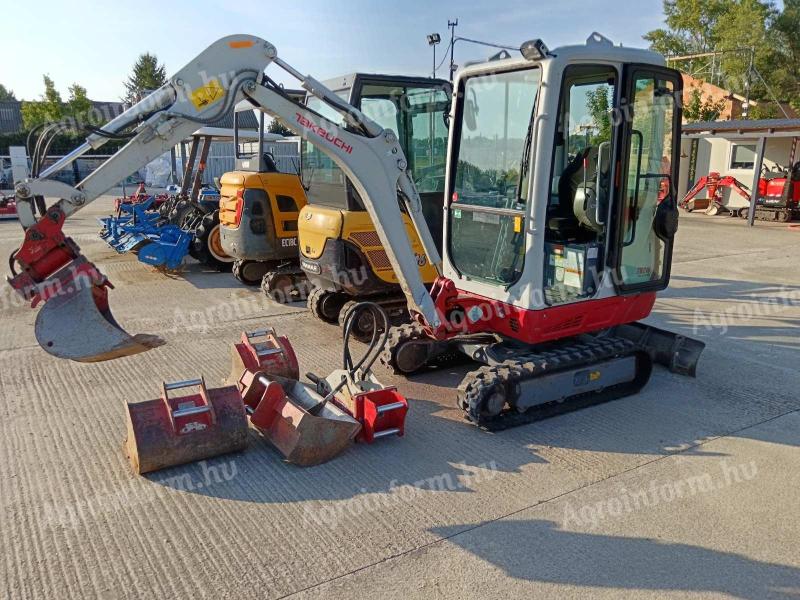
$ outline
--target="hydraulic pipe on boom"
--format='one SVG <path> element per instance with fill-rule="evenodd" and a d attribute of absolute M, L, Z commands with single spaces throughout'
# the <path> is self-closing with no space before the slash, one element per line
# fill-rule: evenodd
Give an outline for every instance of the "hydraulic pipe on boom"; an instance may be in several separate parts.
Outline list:
<path fill-rule="evenodd" d="M 319 148 L 343 170 L 361 194 L 409 302 L 409 308 L 434 329 L 442 326 L 433 301 L 421 279 L 410 241 L 403 227 L 387 228 L 381 224 L 403 222 L 396 195 L 399 189 L 429 259 L 441 276 L 441 259 L 423 217 L 419 194 L 407 171 L 408 165 L 395 131 L 385 130 L 310 76 L 305 76 L 278 57 L 274 45 L 250 35 L 234 35 L 219 39 L 173 76 L 167 84 L 87 137 L 87 141 L 36 178 L 18 183 L 15 192 L 20 219 L 26 239 L 10 260 L 12 275 L 7 281 L 33 306 L 44 303 L 37 316 L 35 330 L 38 343 L 51 355 L 83 362 L 96 362 L 139 353 L 164 344 L 160 337 L 144 335 L 131 336 L 119 326 L 109 308 L 108 289 L 113 287 L 106 277 L 82 255 L 79 246 L 63 233 L 64 220 L 103 194 L 135 170 L 164 154 L 202 125 L 215 120 L 246 98 L 255 108 L 282 120 L 289 128 Z M 75 187 L 46 178 L 135 125 L 128 143 Z M 300 81 L 302 87 L 342 115 L 348 127 L 343 128 L 289 98 L 264 72 L 272 62 Z M 53 202 L 39 215 L 36 209 L 46 198 Z"/>

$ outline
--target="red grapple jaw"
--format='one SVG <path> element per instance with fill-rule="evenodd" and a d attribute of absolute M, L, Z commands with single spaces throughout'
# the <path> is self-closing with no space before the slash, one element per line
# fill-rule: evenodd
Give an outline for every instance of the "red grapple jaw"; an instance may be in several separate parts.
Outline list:
<path fill-rule="evenodd" d="M 78 246 L 60 230 L 65 218 L 59 209 L 51 209 L 37 224 L 26 231 L 25 242 L 15 256 L 15 262 L 23 271 L 8 279 L 12 287 L 34 307 L 43 302 L 36 320 L 35 333 L 38 344 L 51 355 L 80 362 L 98 362 L 137 354 L 165 344 L 159 337 L 148 335 L 130 335 L 118 325 L 108 305 L 108 289 L 113 287 L 99 270 L 81 254 Z"/>

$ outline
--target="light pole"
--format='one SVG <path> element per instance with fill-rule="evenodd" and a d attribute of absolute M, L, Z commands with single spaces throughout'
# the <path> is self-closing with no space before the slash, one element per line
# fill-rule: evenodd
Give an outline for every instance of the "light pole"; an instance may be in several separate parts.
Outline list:
<path fill-rule="evenodd" d="M 436 77 L 437 64 L 436 63 L 436 45 L 440 44 L 441 40 L 440 34 L 436 33 L 432 33 L 427 36 L 427 40 L 430 47 L 431 46 L 433 50 L 433 59 L 432 78 Z"/>
<path fill-rule="evenodd" d="M 454 73 L 456 69 L 454 62 L 454 45 L 456 40 L 455 35 L 455 29 L 458 25 L 458 18 L 453 21 L 448 20 L 448 27 L 451 31 L 450 54 L 450 72 L 449 79 L 452 83 Z"/>

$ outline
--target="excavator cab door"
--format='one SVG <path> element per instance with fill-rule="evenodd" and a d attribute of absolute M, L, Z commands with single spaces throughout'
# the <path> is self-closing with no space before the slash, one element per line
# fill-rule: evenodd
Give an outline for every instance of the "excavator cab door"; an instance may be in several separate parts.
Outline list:
<path fill-rule="evenodd" d="M 648 65 L 627 65 L 624 70 L 622 99 L 619 110 L 622 132 L 621 143 L 617 147 L 617 199 L 610 238 L 613 244 L 610 261 L 616 272 L 614 282 L 619 292 L 625 294 L 666 289 L 669 281 L 674 237 L 677 230 L 678 216 L 676 190 L 680 150 L 682 79 L 677 71 Z"/>

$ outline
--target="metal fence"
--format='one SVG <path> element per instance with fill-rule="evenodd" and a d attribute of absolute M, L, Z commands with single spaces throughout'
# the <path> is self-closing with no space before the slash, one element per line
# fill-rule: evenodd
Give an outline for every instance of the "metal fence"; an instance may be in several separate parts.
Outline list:
<path fill-rule="evenodd" d="M 212 142 L 202 183 L 214 184 L 215 178 L 235 169 L 234 143 L 230 142 Z M 272 142 L 265 142 L 264 149 L 273 155 L 279 171 L 286 173 L 299 173 L 299 141 L 288 139 L 284 141 Z M 71 185 L 76 185 L 103 163 L 111 155 L 100 155 L 79 158 L 67 168 L 56 173 L 52 178 Z M 0 156 L 0 188 L 11 188 L 11 164 L 9 155 Z M 148 168 L 144 167 L 132 174 L 118 185 L 131 185 L 148 180 Z M 180 183 L 183 171 L 184 159 L 181 155 L 181 146 L 175 148 L 176 156 L 176 171 L 174 175 L 174 183 Z M 62 156 L 49 156 L 44 163 L 44 168 L 56 162 Z M 157 160 L 163 162 L 165 168 L 169 168 L 169 153 Z"/>
<path fill-rule="evenodd" d="M 215 178 L 220 177 L 225 173 L 235 169 L 234 143 L 230 142 L 213 142 L 210 149 L 205 171 L 203 183 L 213 183 Z M 275 142 L 264 142 L 264 151 L 273 154 L 278 170 L 285 173 L 299 173 L 299 142 L 292 140 Z M 178 178 L 183 171 L 184 160 L 181 155 L 180 146 L 176 150 L 176 163 Z M 187 153 L 189 150 L 189 145 L 187 145 Z"/>

